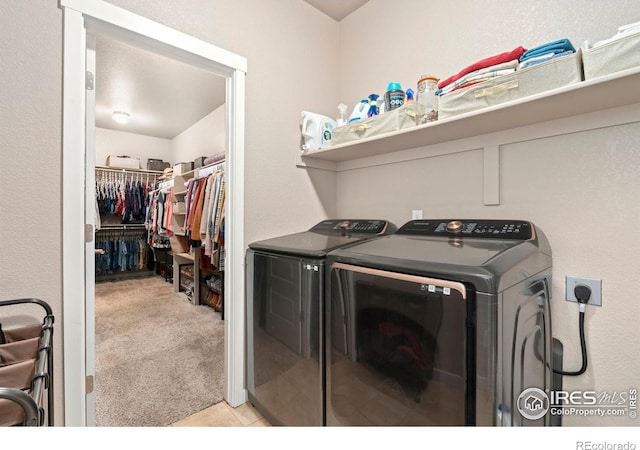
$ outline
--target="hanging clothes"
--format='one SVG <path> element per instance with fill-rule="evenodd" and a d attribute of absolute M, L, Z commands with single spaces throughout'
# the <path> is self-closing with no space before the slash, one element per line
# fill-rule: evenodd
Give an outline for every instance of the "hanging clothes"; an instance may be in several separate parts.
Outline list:
<path fill-rule="evenodd" d="M 215 172 L 207 179 L 211 186 L 209 202 L 205 207 L 204 219 L 206 219 L 206 228 L 200 232 L 204 234 L 204 239 L 205 255 L 209 257 L 213 266 L 220 268 L 221 257 L 223 257 L 224 239 L 223 229 L 224 215 L 225 183 L 224 172 L 221 170 Z"/>
<path fill-rule="evenodd" d="M 95 267 L 97 275 L 115 274 L 121 272 L 128 272 L 142 270 L 146 267 L 149 256 L 144 227 L 139 229 L 115 230 L 103 230 L 96 234 L 95 243 L 95 248 L 103 252 L 95 254 Z"/>
<path fill-rule="evenodd" d="M 166 193 L 162 190 L 154 190 L 149 192 L 147 196 L 147 201 L 148 207 L 145 216 L 144 224 L 147 231 L 147 237 L 146 241 L 151 248 L 165 249 L 170 247 L 170 243 L 169 236 L 173 234 L 171 228 L 171 212 L 172 204 L 170 200 L 167 205 L 167 199 L 173 198 L 173 188 L 169 188 Z M 168 222 L 164 221 L 168 218 Z"/>
<path fill-rule="evenodd" d="M 132 171 L 96 168 L 96 194 L 97 210 L 101 220 L 110 216 L 119 220 L 114 223 L 133 224 L 143 224 L 148 206 L 147 199 L 147 193 L 153 189 L 159 175 Z"/>
<path fill-rule="evenodd" d="M 190 241 L 193 247 L 201 247 L 201 242 L 200 227 L 202 219 L 203 206 L 206 192 L 207 178 L 203 178 L 196 181 L 197 186 L 194 200 L 192 204 L 193 213 L 190 217 L 190 223 L 188 228 Z"/>
<path fill-rule="evenodd" d="M 189 179 L 186 184 L 184 230 L 189 242 L 189 246 L 193 248 L 204 247 L 204 254 L 216 269 L 220 269 L 224 258 L 224 221 L 225 183 L 224 172 L 221 166 L 209 175 L 199 178 Z"/>
<path fill-rule="evenodd" d="M 173 186 L 167 190 L 165 198 L 164 207 L 164 220 L 162 224 L 162 227 L 167 235 L 170 236 L 173 234 L 173 223 L 171 219 L 173 212 Z"/>

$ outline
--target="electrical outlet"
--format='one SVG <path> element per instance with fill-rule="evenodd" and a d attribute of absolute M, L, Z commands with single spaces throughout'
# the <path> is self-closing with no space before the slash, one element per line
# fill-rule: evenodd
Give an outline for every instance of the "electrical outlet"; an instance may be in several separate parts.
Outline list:
<path fill-rule="evenodd" d="M 566 300 L 572 302 L 577 302 L 575 295 L 574 290 L 577 285 L 585 285 L 591 288 L 591 295 L 586 305 L 602 306 L 602 280 L 582 277 L 572 277 L 566 276 Z"/>
<path fill-rule="evenodd" d="M 418 220 L 423 218 L 423 210 L 412 210 L 412 220 Z"/>

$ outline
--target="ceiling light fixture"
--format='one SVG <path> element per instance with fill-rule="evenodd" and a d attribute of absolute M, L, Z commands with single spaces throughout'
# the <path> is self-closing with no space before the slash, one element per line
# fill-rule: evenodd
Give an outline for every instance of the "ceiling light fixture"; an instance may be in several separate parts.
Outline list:
<path fill-rule="evenodd" d="M 130 120 L 130 114 L 126 112 L 120 111 L 114 111 L 112 115 L 112 119 L 117 122 L 123 124 L 127 124 Z"/>

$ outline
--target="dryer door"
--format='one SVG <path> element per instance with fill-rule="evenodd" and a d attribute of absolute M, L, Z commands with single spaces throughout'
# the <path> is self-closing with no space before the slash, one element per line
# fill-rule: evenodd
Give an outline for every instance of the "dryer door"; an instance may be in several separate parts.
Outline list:
<path fill-rule="evenodd" d="M 330 273 L 330 300 L 327 304 L 327 425 L 400 425 L 462 425 L 475 423 L 475 337 L 473 292 L 461 283 L 333 262 Z"/>
<path fill-rule="evenodd" d="M 248 293 L 247 316 L 248 335 L 247 358 L 247 384 L 250 400 L 272 424 L 294 426 L 323 426 L 322 394 L 321 323 L 323 288 L 323 261 L 256 252 L 249 250 L 247 254 Z"/>

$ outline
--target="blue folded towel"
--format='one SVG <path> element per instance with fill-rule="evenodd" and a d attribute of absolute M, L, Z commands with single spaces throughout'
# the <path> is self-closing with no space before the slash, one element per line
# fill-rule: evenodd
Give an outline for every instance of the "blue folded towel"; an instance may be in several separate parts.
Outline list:
<path fill-rule="evenodd" d="M 553 41 L 534 48 L 527 51 L 520 57 L 520 62 L 526 61 L 528 59 L 538 56 L 544 55 L 550 53 L 563 53 L 568 51 L 575 52 L 575 49 L 571 42 L 567 39 L 561 39 L 559 40 Z"/>
<path fill-rule="evenodd" d="M 576 52 L 568 50 L 560 53 L 548 53 L 546 57 L 534 60 L 532 56 L 532 58 L 522 62 L 518 68 L 520 70 L 544 62 L 571 54 Z"/>

